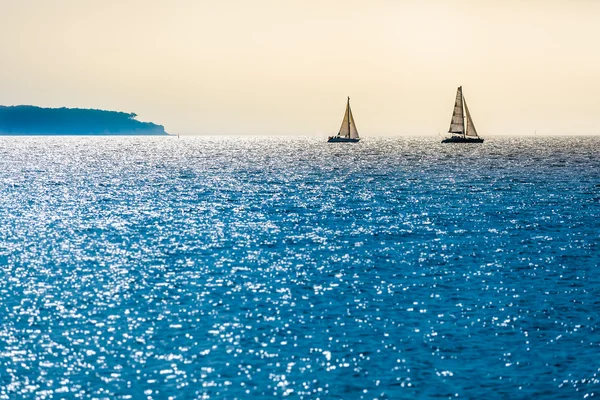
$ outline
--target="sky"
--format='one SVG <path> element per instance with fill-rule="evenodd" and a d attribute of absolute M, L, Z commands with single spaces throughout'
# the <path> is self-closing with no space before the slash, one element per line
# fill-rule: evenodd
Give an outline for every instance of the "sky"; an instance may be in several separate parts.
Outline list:
<path fill-rule="evenodd" d="M 444 133 L 448 130 L 457 86 L 461 85 L 479 135 L 600 134 L 600 0 L 277 0 L 0 0 L 0 105 L 32 104 L 47 107 L 80 107 L 135 112 L 140 120 L 162 124 L 170 134 L 252 134 L 327 135 L 337 133 L 344 113 L 346 97 L 350 96 L 355 120 L 361 137 Z"/>

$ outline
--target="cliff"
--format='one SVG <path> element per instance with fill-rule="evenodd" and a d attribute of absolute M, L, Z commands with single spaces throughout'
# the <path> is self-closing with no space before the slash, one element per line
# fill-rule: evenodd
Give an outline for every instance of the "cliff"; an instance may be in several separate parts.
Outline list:
<path fill-rule="evenodd" d="M 129 113 L 91 109 L 67 108 L 45 108 L 21 105 L 23 106 L 0 106 L 0 135 L 167 135 L 163 126 L 148 122 L 141 122 L 135 119 L 137 115 L 133 113 Z"/>

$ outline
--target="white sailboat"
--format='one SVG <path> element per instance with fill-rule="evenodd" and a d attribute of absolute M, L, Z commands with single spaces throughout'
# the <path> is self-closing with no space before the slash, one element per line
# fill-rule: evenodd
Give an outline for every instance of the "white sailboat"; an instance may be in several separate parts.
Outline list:
<path fill-rule="evenodd" d="M 343 120 L 339 131 L 336 136 L 330 136 L 327 141 L 333 143 L 352 142 L 357 142 L 360 140 L 357 129 L 355 124 L 350 106 L 350 98 L 348 97 L 347 105 Z"/>
<path fill-rule="evenodd" d="M 462 86 L 457 88 L 457 93 L 450 127 L 448 133 L 451 133 L 452 136 L 443 140 L 442 143 L 483 143 L 484 139 L 480 138 L 478 135 L 462 92 Z"/>

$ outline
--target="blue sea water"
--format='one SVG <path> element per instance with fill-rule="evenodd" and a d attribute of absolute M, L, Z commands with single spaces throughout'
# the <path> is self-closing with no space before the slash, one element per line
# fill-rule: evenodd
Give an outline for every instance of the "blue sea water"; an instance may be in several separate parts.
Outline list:
<path fill-rule="evenodd" d="M 0 143 L 0 398 L 244 399 L 255 398 L 334 399 L 493 398 L 591 398 L 600 396 L 600 137 L 488 138 L 483 145 L 441 145 L 438 138 L 368 138 L 357 144 L 326 144 L 323 139 L 268 137 L 123 138 L 1 137 Z"/>

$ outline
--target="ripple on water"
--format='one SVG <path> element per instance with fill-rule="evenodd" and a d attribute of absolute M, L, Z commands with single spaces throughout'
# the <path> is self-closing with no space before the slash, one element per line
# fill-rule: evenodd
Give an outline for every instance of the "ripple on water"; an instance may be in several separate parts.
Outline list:
<path fill-rule="evenodd" d="M 482 146 L 441 146 L 436 139 L 370 139 L 353 146 L 334 146 L 317 139 L 251 138 L 22 138 L 0 138 L 0 274 L 0 398 L 34 397 L 173 398 L 238 398 L 263 397 L 392 399 L 434 397 L 566 398 L 598 395 L 600 369 L 597 360 L 600 338 L 597 314 L 599 289 L 600 167 L 598 138 L 490 139 Z"/>

